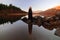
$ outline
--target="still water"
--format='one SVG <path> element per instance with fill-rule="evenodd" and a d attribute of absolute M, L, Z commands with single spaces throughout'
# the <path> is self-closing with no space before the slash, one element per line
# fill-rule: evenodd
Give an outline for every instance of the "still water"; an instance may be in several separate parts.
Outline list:
<path fill-rule="evenodd" d="M 25 23 L 21 20 L 19 20 L 17 21 L 12 24 L 10 22 L 6 23 L 0 25 L 0 40 L 29 40 L 28 28 L 28 24 Z M 37 25 L 33 25 L 32 34 L 32 39 L 35 40 L 60 40 L 60 37 L 55 35 L 54 34 L 56 30 L 57 29 L 50 30 L 46 29 L 42 26 L 38 27 Z"/>

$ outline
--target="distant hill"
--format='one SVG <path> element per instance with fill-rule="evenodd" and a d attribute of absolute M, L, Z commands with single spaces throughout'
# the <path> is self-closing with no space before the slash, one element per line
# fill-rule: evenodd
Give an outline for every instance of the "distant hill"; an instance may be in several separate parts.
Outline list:
<path fill-rule="evenodd" d="M 33 11 L 33 13 L 38 13 L 43 11 L 41 10 L 36 10 L 38 11 Z"/>
<path fill-rule="evenodd" d="M 60 6 L 56 6 L 56 7 L 51 8 L 47 10 L 40 12 L 39 13 L 39 14 L 47 17 L 48 16 L 53 16 L 57 14 L 60 14 Z"/>
<path fill-rule="evenodd" d="M 19 8 L 15 6 L 14 7 L 11 3 L 10 5 L 0 4 L 0 14 L 5 13 L 28 13 Z"/>

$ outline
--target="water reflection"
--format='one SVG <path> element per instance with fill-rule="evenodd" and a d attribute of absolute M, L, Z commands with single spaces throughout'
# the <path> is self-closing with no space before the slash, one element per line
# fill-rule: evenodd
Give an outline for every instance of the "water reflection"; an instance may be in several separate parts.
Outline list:
<path fill-rule="evenodd" d="M 10 22 L 12 25 L 14 21 L 15 22 L 19 20 L 21 20 L 19 19 L 23 16 L 19 16 L 13 17 L 15 16 L 11 17 L 7 16 L 6 18 L 6 16 L 4 17 L 0 16 L 0 24 L 3 24 L 9 22 Z"/>
<path fill-rule="evenodd" d="M 46 18 L 39 17 L 41 16 L 35 16 L 37 17 L 33 17 L 32 25 L 33 24 L 34 25 L 38 25 L 40 28 L 41 25 L 45 28 L 49 30 L 51 30 L 56 29 L 55 34 L 55 35 L 60 36 L 60 21 L 58 15 L 57 17 L 55 16 L 48 18 L 44 17 Z M 29 24 L 29 20 L 25 17 L 21 20 L 24 22 L 28 24 Z M 31 24 L 31 23 L 30 22 L 30 24 Z"/>
<path fill-rule="evenodd" d="M 34 32 L 32 31 L 33 29 L 32 29 L 33 28 L 33 25 L 38 25 L 38 27 L 40 27 L 39 32 L 42 33 L 40 32 L 41 30 L 40 30 L 42 25 L 45 29 L 41 28 L 46 31 L 45 29 L 51 30 L 51 31 L 55 29 L 55 33 L 54 33 L 55 35 L 60 36 L 60 20 L 58 16 L 56 17 L 56 16 L 50 17 L 50 18 L 46 18 L 47 17 L 43 18 L 41 16 L 36 16 L 32 18 L 32 22 L 30 22 L 30 20 L 25 17 L 22 19 L 19 17 L 19 18 L 14 18 L 14 19 L 5 19 L 5 18 L 0 18 L 0 24 L 4 24 L 4 23 L 10 22 L 10 23 L 13 23 L 19 20 L 21 20 L 27 24 L 29 24 L 27 25 L 28 26 L 28 32 L 29 32 L 29 34 L 32 34 L 33 35 L 32 33 Z M 10 35 L 8 34 L 10 36 L 10 35 L 13 35 L 14 36 L 15 35 L 16 37 L 14 37 L 15 38 L 17 37 L 17 39 L 16 40 L 19 39 L 19 37 L 17 37 L 17 34 L 19 34 L 19 33 L 15 34 L 14 35 L 13 34 L 10 34 Z M 20 21 L 19 25 L 23 25 L 24 23 L 23 23 Z M 15 32 L 15 30 L 13 31 L 12 30 L 9 33 L 12 33 Z M 23 28 L 27 26 L 24 26 Z M 20 32 L 21 34 L 24 32 L 21 33 L 21 31 Z M 20 26 L 21 28 L 22 26 Z M 23 37 L 22 38 L 24 40 Z M 14 27 L 12 28 L 13 29 Z M 22 30 L 24 30 L 22 29 Z M 19 32 L 19 30 L 18 31 Z M 43 32 L 44 33 L 44 31 Z M 22 24 L 21 24 L 22 23 Z M 15 25 L 16 26 L 16 25 Z M 16 27 L 17 28 L 17 27 Z M 36 30 L 35 30 L 36 31 Z M 26 32 L 26 31 L 25 31 Z M 35 34 L 35 33 L 34 33 Z M 21 35 L 22 36 L 22 35 Z M 25 35 L 26 36 L 26 35 Z M 37 35 L 36 35 L 37 36 Z M 39 36 L 39 35 L 38 35 Z M 13 37 L 12 37 L 13 38 Z M 27 37 L 26 37 L 27 38 Z M 38 37 L 39 38 L 39 37 Z M 27 40 L 28 40 L 28 39 Z"/>
<path fill-rule="evenodd" d="M 31 19 L 33 20 L 31 21 L 27 18 L 25 17 L 22 19 L 21 20 L 26 23 L 28 24 L 28 30 L 30 37 L 31 40 L 32 38 L 32 34 L 33 28 L 33 24 L 36 25 L 38 25 L 40 27 L 42 24 L 42 18 L 38 16 L 35 17 Z"/>
<path fill-rule="evenodd" d="M 31 28 L 33 26 L 33 29 L 32 29 L 32 36 L 34 40 L 40 40 L 41 39 L 41 40 L 60 40 L 60 38 L 59 37 L 53 36 L 53 33 L 51 31 L 53 31 L 53 29 L 55 28 L 55 29 L 59 29 L 55 31 L 55 35 L 57 35 L 58 34 L 58 36 L 60 35 L 60 34 L 57 33 L 60 32 L 60 31 L 58 31 L 58 30 L 60 30 L 59 27 L 56 28 L 56 27 L 53 27 L 54 25 L 52 26 L 53 29 L 51 29 L 51 26 L 47 27 L 47 25 L 45 25 L 42 27 L 41 25 L 43 25 L 43 21 L 42 20 L 47 21 L 40 17 L 40 16 L 33 17 L 32 25 L 31 23 L 30 24 L 28 19 L 24 17 L 23 19 L 20 20 L 18 19 L 19 21 L 16 20 L 18 22 L 12 21 L 13 23 L 16 23 L 12 25 L 11 23 L 10 25 L 5 25 L 5 27 L 3 28 L 0 27 L 1 29 L 0 29 L 0 32 L 1 32 L 1 29 L 4 31 L 2 32 L 4 34 L 4 36 L 0 35 L 0 37 L 2 39 L 2 37 L 5 37 L 6 36 L 6 39 L 8 39 L 9 40 L 10 39 L 10 40 L 29 40 L 29 38 L 28 38 L 28 26 L 30 26 L 31 25 Z M 38 25 L 39 27 L 33 25 Z M 46 30 L 47 28 L 48 30 Z M 49 31 L 50 29 L 51 31 Z M 52 33 L 52 36 L 51 33 Z M 24 21 L 22 22 L 22 21 Z M 26 22 L 24 23 L 24 22 Z M 47 23 L 49 23 L 47 22 Z M 27 25 L 27 24 L 29 24 Z M 7 27 L 9 27 L 7 28 Z M 43 28 L 43 27 L 45 27 Z M 31 29 L 30 30 L 31 31 Z M 50 19 L 50 18 L 49 18 Z M 14 19 L 15 20 L 15 19 Z M 45 22 L 46 23 L 46 22 Z M 1 25 L 0 25 L 1 26 Z M 57 31 L 58 31 L 58 32 Z M 1 33 L 0 33 L 1 34 Z"/>
<path fill-rule="evenodd" d="M 35 16 L 37 17 L 33 17 L 32 20 L 32 24 L 34 25 L 38 25 L 40 27 L 43 23 L 43 18 L 39 17 L 41 16 Z M 22 19 L 21 18 L 22 21 L 28 24 L 29 23 L 29 19 L 25 17 Z"/>

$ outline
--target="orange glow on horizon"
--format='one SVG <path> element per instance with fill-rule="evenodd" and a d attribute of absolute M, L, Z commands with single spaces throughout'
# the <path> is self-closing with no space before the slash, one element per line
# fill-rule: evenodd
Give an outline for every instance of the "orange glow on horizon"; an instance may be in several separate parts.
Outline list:
<path fill-rule="evenodd" d="M 60 6 L 57 6 L 54 8 L 59 9 L 60 9 Z"/>

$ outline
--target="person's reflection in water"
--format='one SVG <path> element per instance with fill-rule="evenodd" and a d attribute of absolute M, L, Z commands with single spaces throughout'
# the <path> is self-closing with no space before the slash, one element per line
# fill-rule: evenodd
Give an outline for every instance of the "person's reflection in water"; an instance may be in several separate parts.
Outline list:
<path fill-rule="evenodd" d="M 29 40 L 32 40 L 32 23 L 31 20 L 28 24 L 28 28 L 29 36 Z"/>
<path fill-rule="evenodd" d="M 28 26 L 29 34 L 32 34 L 32 22 L 29 22 Z"/>

